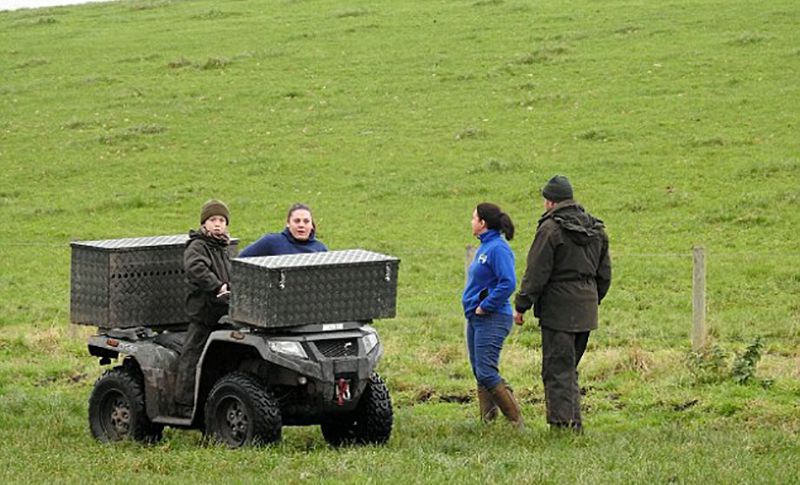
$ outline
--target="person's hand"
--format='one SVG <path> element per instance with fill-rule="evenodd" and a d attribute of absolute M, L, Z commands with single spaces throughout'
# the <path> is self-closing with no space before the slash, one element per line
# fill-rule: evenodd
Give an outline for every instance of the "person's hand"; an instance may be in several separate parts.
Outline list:
<path fill-rule="evenodd" d="M 514 323 L 517 325 L 523 325 L 524 323 L 524 319 L 523 314 L 518 312 L 515 309 L 513 316 Z"/>
<path fill-rule="evenodd" d="M 217 298 L 221 298 L 226 296 L 230 294 L 229 288 L 227 283 L 224 283 L 220 288 L 216 296 Z"/>
<path fill-rule="evenodd" d="M 485 315 L 486 313 L 480 306 L 476 308 L 475 313 L 477 315 Z"/>

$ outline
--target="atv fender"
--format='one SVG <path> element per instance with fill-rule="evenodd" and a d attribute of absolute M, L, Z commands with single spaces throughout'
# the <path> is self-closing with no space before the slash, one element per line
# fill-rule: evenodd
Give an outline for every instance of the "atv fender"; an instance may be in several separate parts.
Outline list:
<path fill-rule="evenodd" d="M 118 358 L 121 354 L 131 359 L 139 366 L 144 382 L 145 404 L 147 414 L 150 419 L 154 419 L 162 413 L 160 407 L 158 397 L 161 389 L 164 389 L 168 372 L 173 370 L 178 356 L 176 352 L 155 343 L 150 340 L 130 342 L 101 335 L 95 335 L 88 338 L 88 345 L 90 354 L 102 358 Z"/>

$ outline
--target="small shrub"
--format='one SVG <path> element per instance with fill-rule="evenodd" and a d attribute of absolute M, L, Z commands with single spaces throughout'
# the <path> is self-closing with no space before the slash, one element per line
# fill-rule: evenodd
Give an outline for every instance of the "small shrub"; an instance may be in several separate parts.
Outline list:
<path fill-rule="evenodd" d="M 731 375 L 734 381 L 740 384 L 744 384 L 755 378 L 756 367 L 761 357 L 761 352 L 763 349 L 763 342 L 760 335 L 750 344 L 742 354 L 737 354 L 734 358 L 731 371 Z"/>
<path fill-rule="evenodd" d="M 759 335 L 741 354 L 736 353 L 731 363 L 729 353 L 716 344 L 696 352 L 690 352 L 687 356 L 687 367 L 697 383 L 718 383 L 730 379 L 739 384 L 745 384 L 755 380 L 756 368 L 759 361 L 764 347 L 763 341 Z M 761 386 L 768 388 L 772 385 L 771 381 L 764 381 Z"/>

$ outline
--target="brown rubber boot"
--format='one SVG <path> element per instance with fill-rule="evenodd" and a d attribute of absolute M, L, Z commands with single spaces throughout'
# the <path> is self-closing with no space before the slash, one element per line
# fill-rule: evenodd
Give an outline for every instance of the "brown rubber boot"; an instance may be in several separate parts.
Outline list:
<path fill-rule="evenodd" d="M 503 380 L 499 384 L 490 390 L 492 396 L 494 401 L 508 420 L 515 428 L 519 429 L 523 428 L 523 420 L 520 407 L 513 393 Z"/>
<path fill-rule="evenodd" d="M 477 390 L 479 403 L 480 414 L 480 418 L 483 422 L 488 423 L 494 420 L 497 416 L 498 408 L 494 402 L 488 389 L 479 385 Z"/>

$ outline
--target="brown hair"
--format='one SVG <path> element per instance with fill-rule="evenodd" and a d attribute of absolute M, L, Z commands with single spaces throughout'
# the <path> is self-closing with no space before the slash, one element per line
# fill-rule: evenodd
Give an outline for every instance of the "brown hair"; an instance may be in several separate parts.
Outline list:
<path fill-rule="evenodd" d="M 312 222 L 312 228 L 315 232 L 316 228 L 316 224 L 314 220 L 313 213 L 311 209 L 308 205 L 299 202 L 293 204 L 289 209 L 287 213 L 287 217 L 286 219 L 288 223 L 293 213 L 298 210 L 304 210 L 308 211 L 311 216 Z"/>

